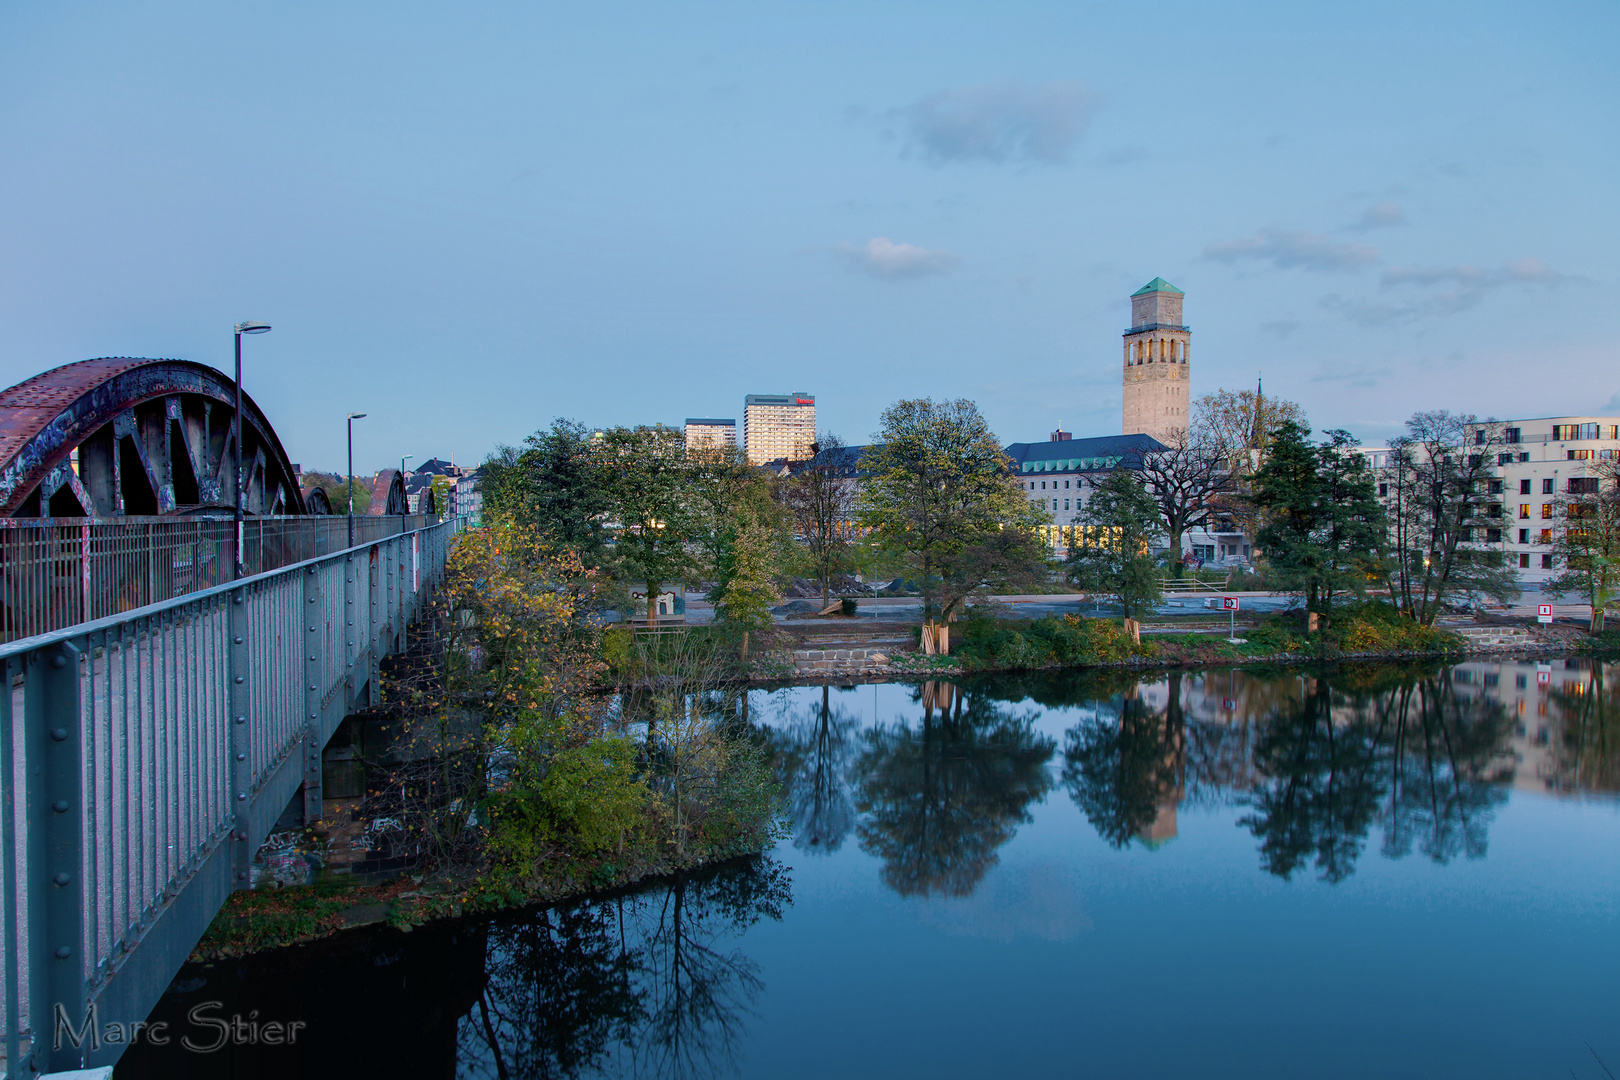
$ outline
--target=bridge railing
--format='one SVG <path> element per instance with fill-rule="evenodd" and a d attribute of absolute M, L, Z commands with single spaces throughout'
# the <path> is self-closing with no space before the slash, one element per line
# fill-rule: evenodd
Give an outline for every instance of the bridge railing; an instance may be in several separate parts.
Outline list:
<path fill-rule="evenodd" d="M 161 516 L 98 521 L 81 518 L 0 518 L 0 642 L 51 632 L 228 583 L 234 574 L 235 527 L 232 519 Z M 336 516 L 252 517 L 244 521 L 243 546 L 245 573 L 256 574 L 345 549 L 348 518 Z M 421 516 L 359 516 L 354 519 L 356 543 L 367 543 L 427 526 L 433 519 Z"/>
<path fill-rule="evenodd" d="M 455 523 L 446 521 L 123 613 L 0 646 L 0 669 L 8 691 L 0 696 L 0 937 L 0 995 L 7 1077 L 114 1062 L 124 1045 L 105 1042 L 106 1025 L 143 1021 L 230 892 L 247 884 L 252 855 L 300 789 L 319 815 L 321 750 L 346 714 L 376 700 L 377 663 L 403 645 L 406 626 L 441 580 Z"/>

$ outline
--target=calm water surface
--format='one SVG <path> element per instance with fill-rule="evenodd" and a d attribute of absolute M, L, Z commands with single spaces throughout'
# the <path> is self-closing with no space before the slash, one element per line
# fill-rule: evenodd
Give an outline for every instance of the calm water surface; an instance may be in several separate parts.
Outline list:
<path fill-rule="evenodd" d="M 310 1025 L 296 1048 L 245 1047 L 206 1055 L 141 1047 L 126 1055 L 119 1076 L 534 1076 L 969 1077 L 1028 1074 L 1100 1077 L 1600 1077 L 1620 1063 L 1620 702 L 1620 671 L 1563 661 L 1260 676 L 1219 670 L 1145 681 L 1074 674 L 754 693 L 749 715 L 778 762 L 792 808 L 793 834 L 766 857 L 605 900 L 410 933 L 367 932 L 262 959 L 183 971 L 158 1012 L 181 1033 L 195 1004 Z"/>

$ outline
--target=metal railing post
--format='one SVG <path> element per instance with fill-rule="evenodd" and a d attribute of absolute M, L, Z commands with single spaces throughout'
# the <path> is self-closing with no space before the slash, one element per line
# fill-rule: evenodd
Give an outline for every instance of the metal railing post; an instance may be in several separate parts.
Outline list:
<path fill-rule="evenodd" d="M 83 1053 L 67 1041 L 53 1047 L 54 1008 L 60 1004 L 70 1022 L 82 1026 L 88 997 L 82 952 L 85 934 L 81 821 L 84 813 L 78 649 L 65 642 L 28 654 L 25 691 L 25 731 L 26 819 L 29 823 L 26 867 L 29 937 L 29 985 L 33 1062 L 53 1071 L 81 1066 Z"/>
<path fill-rule="evenodd" d="M 232 590 L 228 617 L 230 673 L 231 679 L 228 689 L 229 712 L 231 719 L 229 730 L 229 791 L 234 823 L 232 840 L 233 889 L 249 888 L 253 850 L 251 844 L 251 778 L 249 712 L 250 695 L 248 653 L 248 617 L 245 587 Z"/>
<path fill-rule="evenodd" d="M 323 813 L 321 762 L 322 738 L 320 714 L 321 706 L 320 665 L 321 647 L 318 568 L 312 566 L 306 569 L 304 591 L 306 600 L 304 617 L 307 628 L 304 653 L 307 658 L 304 665 L 305 702 L 304 777 L 302 787 L 304 798 L 304 822 L 309 824 L 320 819 Z"/>
<path fill-rule="evenodd" d="M 20 1006 L 21 966 L 29 960 L 29 955 L 18 955 L 19 932 L 18 909 L 19 891 L 15 809 L 15 747 L 14 740 L 12 679 L 13 661 L 7 659 L 0 663 L 3 692 L 0 696 L 0 798 L 0 861 L 5 889 L 3 901 L 3 936 L 0 940 L 6 943 L 6 954 L 0 965 L 4 967 L 5 1023 L 4 1053 L 8 1075 L 17 1073 L 21 1046 L 21 1010 Z"/>

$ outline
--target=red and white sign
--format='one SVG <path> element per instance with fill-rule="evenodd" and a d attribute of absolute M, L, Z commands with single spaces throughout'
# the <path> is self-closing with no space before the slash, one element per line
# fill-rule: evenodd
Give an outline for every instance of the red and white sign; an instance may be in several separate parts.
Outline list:
<path fill-rule="evenodd" d="M 1239 610 L 1240 605 L 1238 597 L 1222 597 L 1222 609 L 1232 611 Z"/>
<path fill-rule="evenodd" d="M 1549 686 L 1550 682 L 1551 674 L 1550 670 L 1538 670 L 1536 674 L 1536 681 L 1538 686 Z"/>
<path fill-rule="evenodd" d="M 1543 623 L 1552 623 L 1552 604 L 1538 604 L 1537 609 L 1538 622 Z"/>

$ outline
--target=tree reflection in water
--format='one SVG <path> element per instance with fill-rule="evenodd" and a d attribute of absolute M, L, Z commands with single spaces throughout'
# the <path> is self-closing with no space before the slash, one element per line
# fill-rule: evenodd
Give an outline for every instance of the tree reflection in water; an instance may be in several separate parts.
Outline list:
<path fill-rule="evenodd" d="M 1262 863 L 1269 872 L 1287 878 L 1312 860 L 1324 881 L 1336 882 L 1350 875 L 1374 821 L 1381 823 L 1384 855 L 1400 858 L 1417 848 L 1434 861 L 1445 863 L 1460 854 L 1473 859 L 1485 855 L 1488 826 L 1495 808 L 1505 801 L 1512 770 L 1508 715 L 1497 700 L 1459 696 L 1448 672 L 1339 682 L 1326 677 L 1313 680 L 1298 709 L 1278 712 L 1267 720 L 1255 750 L 1256 766 L 1266 778 L 1249 797 L 1253 812 L 1240 821 L 1261 840 Z"/>
<path fill-rule="evenodd" d="M 924 706 L 919 727 L 902 720 L 865 731 L 866 748 L 856 764 L 857 784 L 856 808 L 863 816 L 856 830 L 862 850 L 883 860 L 882 880 L 902 896 L 969 896 L 998 859 L 997 851 L 1029 817 L 1029 806 L 1043 799 L 1052 782 L 1046 767 L 1055 750 L 1054 741 L 1034 731 L 1035 713 L 1015 714 L 984 694 L 959 691 L 949 683 L 925 683 L 914 697 Z"/>
<path fill-rule="evenodd" d="M 763 986 L 753 960 L 724 943 L 764 917 L 779 920 L 792 901 L 787 869 L 766 856 L 705 873 L 681 876 L 631 895 L 536 912 L 490 928 L 484 992 L 461 1024 L 461 1076 L 518 1080 L 598 1074 L 659 1077 L 713 1076 L 734 1071 L 743 1023 Z"/>
<path fill-rule="evenodd" d="M 1181 674 L 1170 675 L 1168 705 L 1158 715 L 1148 709 L 1134 685 L 1123 692 L 1111 720 L 1101 710 L 1066 732 L 1063 779 L 1071 797 L 1103 839 L 1115 847 L 1124 847 L 1134 836 L 1153 843 L 1173 834 L 1175 810 L 1184 784 L 1185 724 L 1180 704 Z M 1169 828 L 1154 828 L 1168 815 Z"/>
<path fill-rule="evenodd" d="M 861 718 L 831 704 L 829 686 L 821 686 L 819 705 L 796 715 L 782 725 L 769 727 L 767 733 L 793 821 L 793 846 L 811 853 L 827 854 L 838 850 L 854 826 L 855 812 L 848 776 Z"/>
<path fill-rule="evenodd" d="M 1190 718 L 1184 713 L 1181 674 L 1169 675 L 1162 708 L 1150 707 L 1140 686 L 1093 704 L 1094 713 L 1066 732 L 1063 781 L 1075 802 L 1104 839 L 1117 848 L 1137 839 L 1151 844 L 1175 833 L 1175 811 L 1187 791 L 1223 792 L 1249 809 L 1238 822 L 1258 837 L 1263 868 L 1285 879 L 1312 863 L 1324 881 L 1337 882 L 1352 874 L 1375 822 L 1383 831 L 1382 854 L 1397 859 L 1417 849 L 1436 861 L 1484 855 L 1488 824 L 1512 777 L 1508 714 L 1496 700 L 1458 695 L 1447 670 L 1351 669 L 1320 676 L 1247 677 L 1241 699 L 1252 708 L 1257 729 L 1245 768 L 1233 759 L 1232 749 L 1250 746 L 1249 717 Z M 1240 694 L 1227 688 L 1223 709 L 1236 710 Z"/>
<path fill-rule="evenodd" d="M 1594 662 L 1583 681 L 1563 683 L 1563 688 L 1550 694 L 1551 701 L 1557 708 L 1562 723 L 1544 779 L 1548 788 L 1555 791 L 1614 794 L 1620 791 L 1620 688 L 1603 662 Z"/>

